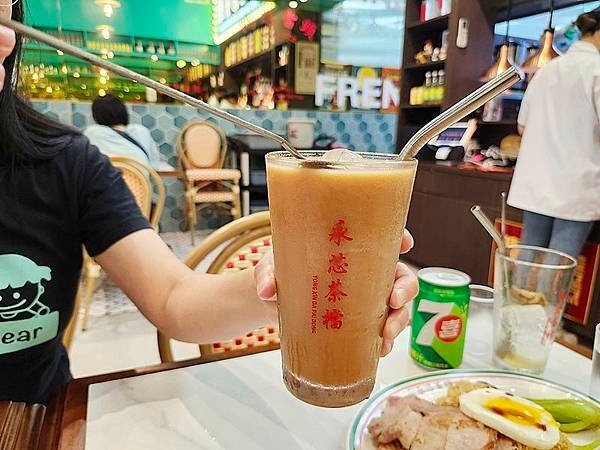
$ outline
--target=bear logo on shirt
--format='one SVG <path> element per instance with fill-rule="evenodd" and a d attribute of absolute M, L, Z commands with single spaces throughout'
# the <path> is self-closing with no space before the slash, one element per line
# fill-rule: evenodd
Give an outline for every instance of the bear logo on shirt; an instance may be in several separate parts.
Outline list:
<path fill-rule="evenodd" d="M 52 340 L 58 335 L 59 325 L 59 311 L 53 311 L 40 300 L 45 291 L 44 283 L 52 280 L 50 267 L 40 266 L 27 257 L 15 254 L 0 254 L 0 355 L 23 350 Z"/>
<path fill-rule="evenodd" d="M 15 254 L 0 255 L 0 319 L 7 320 L 13 320 L 17 318 L 28 318 L 36 316 L 49 314 L 50 310 L 39 300 L 45 290 L 42 281 L 51 281 L 51 268 L 44 266 L 39 266 L 28 258 Z"/>

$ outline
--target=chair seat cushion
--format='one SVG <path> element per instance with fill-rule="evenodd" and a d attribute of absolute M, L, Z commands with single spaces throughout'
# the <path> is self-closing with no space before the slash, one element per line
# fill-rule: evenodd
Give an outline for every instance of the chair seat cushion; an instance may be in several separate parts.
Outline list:
<path fill-rule="evenodd" d="M 231 169 L 191 169 L 185 171 L 185 174 L 188 179 L 194 181 L 230 180 L 237 181 L 241 178 L 241 173 L 239 170 Z"/>
<path fill-rule="evenodd" d="M 233 192 L 227 191 L 200 191 L 194 195 L 194 201 L 197 203 L 204 203 L 227 202 L 233 202 L 236 196 Z"/>

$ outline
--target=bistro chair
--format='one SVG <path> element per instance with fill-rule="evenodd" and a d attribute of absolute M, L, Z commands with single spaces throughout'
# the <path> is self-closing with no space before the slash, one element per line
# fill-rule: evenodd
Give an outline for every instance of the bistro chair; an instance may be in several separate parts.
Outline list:
<path fill-rule="evenodd" d="M 241 211 L 239 181 L 241 177 L 241 171 L 234 169 L 223 169 L 227 148 L 227 141 L 223 131 L 208 121 L 191 121 L 180 132 L 177 139 L 177 149 L 179 157 L 179 167 L 183 174 L 186 192 L 186 200 L 187 220 L 191 235 L 192 245 L 195 245 L 195 232 L 198 212 L 212 204 L 229 210 L 234 219 L 241 217 Z"/>
<path fill-rule="evenodd" d="M 211 253 L 225 245 L 207 269 L 206 273 L 213 274 L 225 274 L 242 270 L 252 267 L 271 249 L 271 240 L 270 217 L 269 212 L 265 211 L 250 215 L 234 221 L 217 230 L 192 251 L 184 263 L 194 270 Z M 199 345 L 200 358 L 209 358 L 217 354 L 222 354 L 228 357 L 236 357 L 242 354 L 255 353 L 270 349 L 279 348 L 279 335 L 277 326 L 270 326 L 251 331 L 245 335 L 228 341 Z M 157 335 L 160 358 L 162 362 L 171 362 L 175 361 L 169 337 L 158 331 Z"/>
<path fill-rule="evenodd" d="M 149 166 L 131 158 L 114 156 L 109 158 L 113 165 L 122 172 L 123 179 L 132 193 L 140 209 L 145 217 L 149 219 L 151 226 L 158 232 L 158 224 L 165 205 L 165 189 L 162 180 L 156 171 Z M 82 297 L 84 312 L 82 326 L 84 332 L 87 328 L 89 317 L 89 312 L 96 282 L 101 277 L 101 268 L 84 250 L 83 277 L 85 281 L 85 291 Z M 153 187 L 157 193 L 155 204 L 153 206 Z"/>

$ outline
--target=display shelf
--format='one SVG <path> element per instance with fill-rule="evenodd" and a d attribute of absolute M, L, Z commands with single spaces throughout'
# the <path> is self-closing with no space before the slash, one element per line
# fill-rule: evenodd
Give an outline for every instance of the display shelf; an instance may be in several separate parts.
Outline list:
<path fill-rule="evenodd" d="M 441 69 L 445 68 L 446 60 L 442 61 L 439 61 L 422 64 L 417 63 L 406 65 L 404 66 L 404 70 L 411 71 L 423 71 Z"/>
<path fill-rule="evenodd" d="M 425 32 L 442 31 L 448 28 L 448 26 L 450 15 L 445 15 L 426 21 L 420 21 L 409 23 L 406 28 L 412 31 Z"/>
<path fill-rule="evenodd" d="M 441 104 L 423 104 L 417 105 L 405 104 L 401 104 L 398 108 L 405 109 L 439 109 L 441 108 Z"/>

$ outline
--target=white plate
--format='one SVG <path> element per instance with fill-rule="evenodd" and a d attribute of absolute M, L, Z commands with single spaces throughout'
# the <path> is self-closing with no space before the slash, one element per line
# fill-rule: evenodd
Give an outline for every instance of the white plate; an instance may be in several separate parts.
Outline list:
<path fill-rule="evenodd" d="M 475 371 L 453 370 L 451 371 L 441 371 L 404 380 L 389 386 L 373 395 L 361 409 L 353 421 L 348 434 L 347 445 L 349 450 L 376 450 L 376 446 L 369 435 L 367 427 L 373 419 L 380 416 L 388 398 L 394 396 L 416 395 L 425 400 L 434 401 L 445 395 L 449 385 L 460 380 L 477 381 L 486 382 L 498 388 L 526 398 L 554 399 L 565 398 L 575 398 L 587 400 L 600 407 L 600 404 L 588 396 L 561 385 L 531 376 L 499 371 Z"/>

